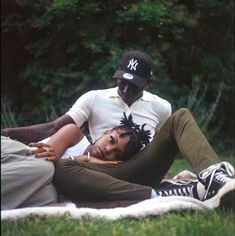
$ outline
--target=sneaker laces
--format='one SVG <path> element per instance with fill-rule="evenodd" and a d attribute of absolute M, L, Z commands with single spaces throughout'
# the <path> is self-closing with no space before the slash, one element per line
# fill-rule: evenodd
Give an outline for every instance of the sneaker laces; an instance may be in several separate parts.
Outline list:
<path fill-rule="evenodd" d="M 204 170 L 199 173 L 199 180 L 203 181 L 204 180 L 210 175 L 214 173 L 214 172 L 220 170 L 218 169 L 223 169 L 227 174 L 228 178 L 229 177 L 235 176 L 234 175 L 235 172 L 233 167 L 230 163 L 226 162 L 222 162 L 211 166 Z"/>
<path fill-rule="evenodd" d="M 192 185 L 188 186 L 182 187 L 171 189 L 163 190 L 159 190 L 158 194 L 160 195 L 158 196 L 173 196 L 171 195 L 178 196 L 191 196 L 192 194 L 192 189 L 194 186 L 195 185 Z"/>
<path fill-rule="evenodd" d="M 230 178 L 228 173 L 223 167 L 222 165 L 220 169 L 216 169 L 212 170 L 210 174 L 211 176 L 209 182 L 208 184 L 207 182 L 207 186 L 211 186 L 212 181 L 216 180 L 221 183 L 224 184 L 232 179 Z M 210 194 L 211 190 L 210 188 L 211 187 L 207 188 L 205 194 L 204 199 L 206 199 L 209 192 Z M 212 195 L 214 191 L 215 190 L 212 190 Z"/>
<path fill-rule="evenodd" d="M 223 183 L 225 183 L 229 181 L 230 179 L 231 181 L 231 178 L 227 176 L 230 176 L 222 170 L 220 172 L 219 170 L 216 174 L 215 172 L 215 179 Z"/>

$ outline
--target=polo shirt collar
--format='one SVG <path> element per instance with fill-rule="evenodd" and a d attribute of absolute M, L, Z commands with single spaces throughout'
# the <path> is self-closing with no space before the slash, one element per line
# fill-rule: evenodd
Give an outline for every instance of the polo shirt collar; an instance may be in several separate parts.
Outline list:
<path fill-rule="evenodd" d="M 117 91 L 118 91 L 118 87 L 113 88 L 115 89 L 110 90 L 108 96 L 111 98 L 118 98 L 116 97 L 120 98 L 120 97 Z M 143 91 L 143 95 L 142 97 L 138 99 L 139 101 L 139 99 L 145 101 L 151 101 L 152 99 L 150 94 L 145 91 Z"/>

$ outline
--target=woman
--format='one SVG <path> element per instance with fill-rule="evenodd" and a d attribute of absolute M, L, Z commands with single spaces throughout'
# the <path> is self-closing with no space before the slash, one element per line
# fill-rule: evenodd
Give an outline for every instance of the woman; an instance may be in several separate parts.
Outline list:
<path fill-rule="evenodd" d="M 1 210 L 37 206 L 42 206 L 57 203 L 57 193 L 52 183 L 52 179 L 54 174 L 54 164 L 51 162 L 55 162 L 61 158 L 70 158 L 82 161 L 88 161 L 96 163 L 108 163 L 114 164 L 127 159 L 136 153 L 149 142 L 149 131 L 144 131 L 144 125 L 141 127 L 133 122 L 131 116 L 127 117 L 124 113 L 124 117 L 121 121 L 121 125 L 105 132 L 101 137 L 92 144 L 90 144 L 80 129 L 73 125 L 68 125 L 62 128 L 55 134 L 49 138 L 39 143 L 31 143 L 30 146 L 24 144 L 6 137 L 2 137 L 1 142 Z"/>
<path fill-rule="evenodd" d="M 29 154 L 38 157 L 44 157 L 48 160 L 55 162 L 60 159 L 70 158 L 82 161 L 88 161 L 96 163 L 108 163 L 115 164 L 128 159 L 142 149 L 149 142 L 150 136 L 150 131 L 144 129 L 144 124 L 140 129 L 140 126 L 133 122 L 131 114 L 127 119 L 125 112 L 123 117 L 120 122 L 120 125 L 110 130 L 104 132 L 103 135 L 92 144 L 88 140 L 79 127 L 74 124 L 70 124 L 66 125 L 59 130 L 52 136 L 38 143 L 31 143 L 30 146 L 38 149 L 29 151 Z"/>

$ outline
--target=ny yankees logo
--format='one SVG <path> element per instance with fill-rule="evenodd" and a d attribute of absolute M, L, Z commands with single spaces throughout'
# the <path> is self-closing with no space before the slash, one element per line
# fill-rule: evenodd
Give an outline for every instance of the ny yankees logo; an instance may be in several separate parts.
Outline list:
<path fill-rule="evenodd" d="M 135 70 L 136 72 L 136 68 L 138 64 L 137 60 L 131 59 L 129 62 L 128 66 L 126 67 L 129 68 L 131 69 L 129 70 Z"/>

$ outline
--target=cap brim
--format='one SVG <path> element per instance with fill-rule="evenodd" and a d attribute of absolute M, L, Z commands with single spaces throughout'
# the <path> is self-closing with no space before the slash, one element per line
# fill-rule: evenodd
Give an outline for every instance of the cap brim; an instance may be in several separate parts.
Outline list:
<path fill-rule="evenodd" d="M 116 70 L 116 71 L 113 76 L 113 78 L 118 79 L 123 79 L 128 81 L 132 83 L 138 87 L 143 87 L 147 81 L 147 79 L 143 78 L 133 74 L 131 74 L 128 72 L 121 70 Z M 132 79 L 130 75 L 130 78 L 124 75 L 127 74 L 132 75 Z"/>

